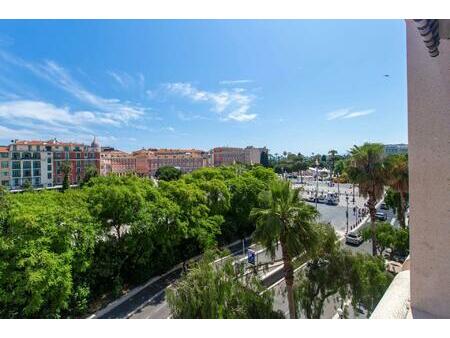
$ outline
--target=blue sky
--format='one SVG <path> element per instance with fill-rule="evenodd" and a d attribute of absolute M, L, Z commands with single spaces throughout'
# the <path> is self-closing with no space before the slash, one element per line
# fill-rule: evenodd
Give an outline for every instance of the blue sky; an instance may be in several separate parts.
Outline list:
<path fill-rule="evenodd" d="M 127 151 L 148 147 L 168 147 L 209 149 L 215 146 L 266 146 L 273 152 L 325 153 L 332 147 L 343 153 L 353 145 L 369 141 L 388 143 L 407 143 L 406 72 L 405 26 L 403 20 L 347 20 L 243 21 L 231 20 L 209 21 L 148 20 L 144 21 L 28 21 L 0 20 L 0 144 L 6 144 L 12 139 L 47 139 L 53 137 L 64 140 L 89 142 L 96 134 L 103 145 L 110 145 Z"/>

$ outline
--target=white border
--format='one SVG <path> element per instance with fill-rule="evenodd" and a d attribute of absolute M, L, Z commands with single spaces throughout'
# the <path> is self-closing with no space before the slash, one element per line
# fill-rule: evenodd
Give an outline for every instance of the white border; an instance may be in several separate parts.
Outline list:
<path fill-rule="evenodd" d="M 162 19 L 247 19 L 251 18 L 260 19 L 270 18 L 274 19 L 283 18 L 295 19 L 316 18 L 376 19 L 383 18 L 391 19 L 414 18 L 444 18 L 449 17 L 448 5 L 446 0 L 430 0 L 425 2 L 416 0 L 380 0 L 374 1 L 358 0 L 248 0 L 143 0 L 19 0 L 9 1 L 5 0 L 1 3 L 0 18 L 78 18 L 101 19 L 109 18 Z"/>

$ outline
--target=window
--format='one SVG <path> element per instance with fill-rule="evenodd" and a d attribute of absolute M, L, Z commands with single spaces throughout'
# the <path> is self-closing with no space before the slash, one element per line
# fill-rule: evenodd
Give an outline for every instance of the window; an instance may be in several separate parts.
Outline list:
<path fill-rule="evenodd" d="M 52 173 L 48 173 L 47 175 L 48 179 L 52 179 Z"/>
<path fill-rule="evenodd" d="M 47 146 L 45 147 L 46 151 L 51 151 L 51 146 Z"/>
<path fill-rule="evenodd" d="M 51 158 L 47 158 L 47 163 L 51 163 Z"/>
<path fill-rule="evenodd" d="M 8 161 L 1 161 L 1 168 L 8 168 Z"/>
<path fill-rule="evenodd" d="M 65 146 L 64 149 L 64 151 L 68 152 L 69 151 L 69 147 L 67 146 Z"/>
<path fill-rule="evenodd" d="M 32 150 L 32 146 L 30 145 L 28 145 L 28 151 L 31 151 Z"/>
<path fill-rule="evenodd" d="M 0 157 L 3 158 L 8 158 L 8 152 L 2 152 L 1 154 L 0 152 Z"/>
<path fill-rule="evenodd" d="M 7 175 L 8 177 L 8 172 L 7 171 L 3 171 L 2 174 L 2 176 L 6 177 Z"/>
<path fill-rule="evenodd" d="M 52 170 L 52 166 L 50 165 L 48 165 L 47 168 L 48 171 L 51 171 Z"/>
<path fill-rule="evenodd" d="M 16 151 L 17 150 L 17 146 L 15 145 L 13 145 L 13 151 Z"/>
<path fill-rule="evenodd" d="M 40 152 L 40 147 L 38 144 L 36 147 L 36 151 Z"/>
<path fill-rule="evenodd" d="M 18 179 L 14 179 L 14 186 L 19 186 L 20 182 L 20 180 Z"/>
<path fill-rule="evenodd" d="M 22 158 L 25 159 L 31 159 L 31 153 L 29 152 L 25 152 L 23 153 L 22 154 Z"/>
<path fill-rule="evenodd" d="M 19 170 L 13 170 L 12 173 L 12 177 L 21 177 L 21 171 Z"/>
<path fill-rule="evenodd" d="M 41 173 L 40 169 L 36 169 L 34 170 L 33 171 L 33 176 L 40 176 L 41 174 Z"/>
<path fill-rule="evenodd" d="M 18 152 L 13 152 L 12 155 L 12 159 L 15 160 L 19 160 L 20 158 L 20 153 Z"/>
<path fill-rule="evenodd" d="M 12 169 L 21 169 L 21 162 L 19 161 L 13 161 L 12 164 Z"/>
<path fill-rule="evenodd" d="M 31 170 L 24 170 L 23 173 L 23 177 L 29 177 L 33 176 L 30 174 L 32 174 Z"/>
<path fill-rule="evenodd" d="M 31 161 L 24 161 L 23 164 L 23 168 L 26 169 L 30 169 L 31 167 Z"/>
<path fill-rule="evenodd" d="M 41 168 L 41 164 L 40 161 L 33 161 L 33 167 L 34 169 Z"/>

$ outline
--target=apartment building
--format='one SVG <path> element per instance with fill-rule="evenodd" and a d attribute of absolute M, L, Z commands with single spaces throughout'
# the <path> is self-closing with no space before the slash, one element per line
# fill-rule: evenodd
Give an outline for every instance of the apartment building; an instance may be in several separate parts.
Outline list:
<path fill-rule="evenodd" d="M 101 175 L 107 175 L 113 173 L 119 175 L 125 175 L 131 173 L 136 173 L 136 158 L 131 154 L 112 148 L 103 148 L 100 157 L 100 171 Z"/>
<path fill-rule="evenodd" d="M 10 166 L 9 155 L 9 151 L 7 146 L 0 146 L 0 185 L 4 187 L 8 188 L 10 183 L 10 172 L 9 168 Z"/>
<path fill-rule="evenodd" d="M 136 160 L 136 172 L 142 176 L 154 176 L 159 167 L 170 166 L 180 169 L 184 174 L 200 168 L 211 165 L 209 153 L 201 150 L 193 149 L 143 149 L 132 153 Z"/>
<path fill-rule="evenodd" d="M 10 180 L 9 178 L 9 187 L 14 190 L 21 189 L 28 181 L 34 188 L 39 188 L 56 186 L 62 184 L 64 175 L 63 170 L 63 164 L 70 164 L 70 173 L 69 180 L 70 184 L 78 184 L 84 176 L 85 170 L 88 165 L 93 165 L 98 171 L 100 168 L 100 147 L 95 138 L 90 146 L 84 144 L 59 142 L 55 139 L 47 141 L 39 141 L 13 140 L 8 147 Z"/>
<path fill-rule="evenodd" d="M 238 163 L 247 164 L 259 164 L 260 162 L 262 152 L 267 152 L 267 148 L 258 148 L 251 146 L 247 146 L 246 148 L 230 147 L 217 147 L 212 150 L 212 161 L 214 166 L 229 165 Z"/>
<path fill-rule="evenodd" d="M 387 144 L 385 145 L 384 146 L 384 151 L 385 155 L 406 154 L 408 153 L 408 145 L 406 144 Z"/>

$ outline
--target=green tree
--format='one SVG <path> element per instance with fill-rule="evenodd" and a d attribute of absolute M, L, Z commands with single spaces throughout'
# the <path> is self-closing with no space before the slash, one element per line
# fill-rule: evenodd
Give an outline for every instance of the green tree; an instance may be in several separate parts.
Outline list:
<path fill-rule="evenodd" d="M 155 177 L 161 180 L 168 181 L 178 180 L 181 176 L 182 174 L 181 170 L 171 166 L 164 166 L 159 168 L 158 168 L 155 174 Z"/>
<path fill-rule="evenodd" d="M 395 231 L 393 227 L 389 223 L 383 222 L 378 222 L 376 228 L 375 232 L 377 240 L 376 247 L 378 253 L 381 257 L 387 248 L 392 248 L 394 240 Z M 367 240 L 372 238 L 372 233 L 370 228 L 365 228 L 362 233 L 363 240 Z"/>
<path fill-rule="evenodd" d="M 313 222 L 318 215 L 315 209 L 301 201 L 299 195 L 299 190 L 291 188 L 290 182 L 279 180 L 271 182 L 270 190 L 260 193 L 260 207 L 252 210 L 251 216 L 256 220 L 256 229 L 253 236 L 256 241 L 266 247 L 273 257 L 275 253 L 275 247 L 280 243 L 282 252 L 284 273 L 288 297 L 290 318 L 296 318 L 296 311 L 293 288 L 294 278 L 294 272 L 292 259 L 303 253 L 307 252 L 314 246 L 315 240 L 315 233 L 313 229 Z"/>
<path fill-rule="evenodd" d="M 28 179 L 26 180 L 25 180 L 22 186 L 22 189 L 27 192 L 29 192 L 33 191 L 33 187 L 30 180 Z"/>
<path fill-rule="evenodd" d="M 385 164 L 388 178 L 387 182 L 389 186 L 399 193 L 400 197 L 400 206 L 398 209 L 398 219 L 402 227 L 405 228 L 405 224 L 406 206 L 408 198 L 409 186 L 408 159 L 407 154 L 400 154 L 396 155 L 391 155 L 385 160 Z"/>
<path fill-rule="evenodd" d="M 386 271 L 383 259 L 359 253 L 353 256 L 352 261 L 353 261 L 351 270 L 352 274 L 351 285 L 351 301 L 355 310 L 361 306 L 365 308 L 367 312 L 367 317 L 368 319 L 374 310 L 392 281 L 392 276 Z"/>
<path fill-rule="evenodd" d="M 261 154 L 260 161 L 261 165 L 265 167 L 269 167 L 270 165 L 268 151 L 262 151 Z"/>
<path fill-rule="evenodd" d="M 378 223 L 376 228 L 377 244 L 377 251 L 381 256 L 385 253 L 386 249 L 390 249 L 391 260 L 394 254 L 398 254 L 402 256 L 406 256 L 409 252 L 409 230 L 405 228 L 395 228 L 389 223 L 384 222 L 382 223 Z M 367 240 L 371 238 L 371 233 L 370 229 L 364 229 L 362 233 L 363 239 Z"/>
<path fill-rule="evenodd" d="M 382 144 L 374 143 L 366 143 L 362 146 L 354 146 L 350 151 L 351 156 L 349 165 L 347 171 L 351 182 L 358 185 L 360 194 L 364 197 L 368 199 L 367 205 L 369 210 L 371 221 L 372 243 L 372 254 L 376 256 L 376 216 L 376 204 L 383 196 L 384 190 L 384 186 L 386 182 L 386 172 L 383 161 L 384 146 Z"/>
<path fill-rule="evenodd" d="M 266 292 L 260 281 L 255 277 L 248 279 L 238 278 L 235 268 L 230 260 L 226 260 L 221 267 L 214 266 L 209 259 L 204 259 L 191 268 L 189 273 L 176 282 L 174 286 L 167 291 L 167 299 L 173 318 L 206 319 L 254 319 L 283 318 L 282 313 L 273 310 L 273 296 L 270 292 Z"/>
<path fill-rule="evenodd" d="M 62 189 L 61 189 L 63 192 L 70 188 L 70 181 L 71 169 L 71 165 L 69 161 L 65 161 L 64 163 L 63 161 L 62 167 L 61 169 L 64 176 L 63 179 Z"/>
<path fill-rule="evenodd" d="M 80 309 L 74 301 L 74 290 L 78 290 L 90 265 L 99 227 L 89 213 L 84 195 L 79 191 L 69 191 L 64 194 L 53 191 L 43 191 L 38 193 L 29 193 L 17 194 L 11 199 L 4 232 L 0 237 L 0 318 L 57 318 L 77 313 Z M 78 300 L 85 303 L 89 295 L 89 288 L 83 295 L 79 295 Z"/>
<path fill-rule="evenodd" d="M 333 228 L 329 225 L 318 224 L 314 227 L 317 234 L 318 242 L 310 254 L 313 257 L 301 271 L 296 279 L 295 297 L 298 313 L 303 313 L 307 319 L 315 318 L 319 319 L 323 313 L 324 304 L 332 298 L 337 301 L 339 296 L 341 300 L 347 299 L 351 292 L 351 278 L 352 260 L 351 253 L 341 249 L 340 244 Z"/>
<path fill-rule="evenodd" d="M 336 150 L 332 149 L 328 152 L 328 163 L 329 161 L 330 165 L 329 164 L 330 174 L 332 178 L 334 174 L 335 163 L 337 152 Z"/>
<path fill-rule="evenodd" d="M 97 170 L 96 166 L 92 165 L 87 165 L 85 168 L 85 170 L 83 178 L 80 185 L 82 186 L 89 182 L 92 178 L 99 176 L 98 170 Z"/>
<path fill-rule="evenodd" d="M 318 242 L 311 254 L 312 258 L 305 268 L 299 273 L 296 282 L 295 296 L 298 309 L 308 318 L 320 318 L 323 313 L 323 308 L 325 303 L 332 300 L 343 308 L 345 299 L 350 299 L 355 310 L 362 305 L 370 314 L 378 303 L 389 285 L 392 279 L 385 269 L 383 259 L 364 254 L 353 254 L 349 251 L 342 248 L 332 227 L 326 225 L 318 224 L 315 228 L 318 233 Z"/>

